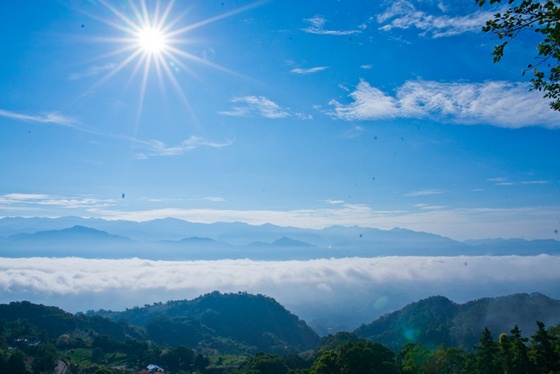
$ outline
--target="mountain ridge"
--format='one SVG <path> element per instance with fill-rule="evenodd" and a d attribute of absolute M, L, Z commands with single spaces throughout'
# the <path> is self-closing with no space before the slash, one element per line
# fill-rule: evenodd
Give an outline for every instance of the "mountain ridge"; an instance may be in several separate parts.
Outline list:
<path fill-rule="evenodd" d="M 463 255 L 474 256 L 493 255 L 497 256 L 510 255 L 530 256 L 539 254 L 560 255 L 560 241 L 548 240 L 501 239 L 473 240 L 461 242 L 440 235 L 400 228 L 388 230 L 355 226 L 332 226 L 321 229 L 305 229 L 268 224 L 253 226 L 243 223 L 223 223 L 203 224 L 169 218 L 143 222 L 121 221 L 108 221 L 96 218 L 64 217 L 55 219 L 47 218 L 6 218 L 0 219 L 0 257 L 65 257 L 78 256 L 88 258 L 128 258 L 135 257 L 158 260 L 210 260 L 223 258 L 232 259 L 248 258 L 258 260 L 303 260 L 325 258 L 400 256 L 450 256 Z"/>

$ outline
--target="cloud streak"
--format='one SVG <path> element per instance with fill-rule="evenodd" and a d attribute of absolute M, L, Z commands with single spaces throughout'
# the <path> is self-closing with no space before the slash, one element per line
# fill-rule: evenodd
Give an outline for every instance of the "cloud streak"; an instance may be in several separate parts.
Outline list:
<path fill-rule="evenodd" d="M 551 128 L 560 128 L 560 114 L 552 110 L 538 92 L 530 91 L 526 84 L 497 81 L 490 81 L 482 83 L 445 83 L 430 81 L 409 81 L 396 89 L 395 95 L 390 95 L 362 80 L 348 96 L 354 101 L 344 105 L 333 99 L 329 104 L 335 108 L 327 113 L 334 117 L 347 121 L 360 121 L 396 118 L 422 118 L 465 125 L 484 124 L 507 128 L 519 128 L 529 126 L 541 126 Z"/>
<path fill-rule="evenodd" d="M 304 32 L 313 34 L 342 36 L 356 34 L 361 33 L 366 27 L 366 25 L 360 25 L 357 29 L 349 30 L 342 30 L 324 29 L 327 21 L 324 17 L 318 15 L 311 18 L 304 20 L 310 25 L 307 27 L 302 29 Z"/>
<path fill-rule="evenodd" d="M 409 197 L 425 196 L 441 194 L 443 193 L 443 191 L 435 189 L 430 189 L 428 190 L 424 190 L 411 192 L 404 195 L 404 196 Z"/>
<path fill-rule="evenodd" d="M 0 209 L 11 210 L 20 210 L 25 209 L 40 210 L 46 207 L 59 207 L 67 209 L 79 209 L 84 208 L 88 209 L 99 208 L 106 208 L 115 204 L 115 199 L 101 199 L 90 196 L 72 197 L 66 197 L 44 194 L 35 194 L 11 193 L 9 194 L 0 195 Z"/>
<path fill-rule="evenodd" d="M 221 111 L 220 114 L 231 116 L 240 117 L 256 116 L 274 119 L 290 117 L 290 113 L 271 100 L 263 96 L 246 96 L 242 97 L 233 98 L 232 102 L 239 105 L 234 105 L 232 109 L 228 111 Z"/>
<path fill-rule="evenodd" d="M 89 77 L 96 76 L 110 70 L 114 69 L 117 66 L 113 63 L 105 63 L 107 64 L 91 66 L 86 69 L 82 71 L 70 73 L 67 79 L 72 80 L 79 80 L 83 78 Z"/>
<path fill-rule="evenodd" d="M 115 260 L 89 260 L 77 258 L 29 258 L 13 259 L 3 258 L 0 262 L 0 302 L 26 299 L 64 307 L 71 311 L 84 311 L 88 309 L 121 309 L 153 302 L 190 298 L 215 290 L 226 292 L 244 291 L 269 295 L 306 318 L 319 318 L 317 314 L 334 307 L 351 317 L 367 322 L 392 309 L 399 308 L 410 302 L 433 295 L 444 295 L 461 302 L 481 297 L 520 292 L 542 292 L 554 297 L 560 297 L 560 275 L 557 270 L 560 265 L 560 257 L 542 255 L 533 257 L 508 256 L 504 257 L 479 256 L 475 257 L 395 257 L 328 259 L 305 261 L 262 261 L 240 260 L 196 261 L 150 261 L 139 259 Z M 375 302 L 381 299 L 389 301 L 381 307 Z"/>
<path fill-rule="evenodd" d="M 57 125 L 74 127 L 75 120 L 67 116 L 61 114 L 57 112 L 49 112 L 42 114 L 29 114 L 21 113 L 0 109 L 0 117 L 3 117 L 18 121 L 38 123 Z"/>
<path fill-rule="evenodd" d="M 292 69 L 290 72 L 294 74 L 298 74 L 303 75 L 316 73 L 328 69 L 328 67 L 322 66 L 318 67 L 316 67 L 307 69 L 297 68 Z"/>
<path fill-rule="evenodd" d="M 39 115 L 32 115 L 8 111 L 0 109 L 0 117 L 3 117 L 18 121 L 40 123 L 52 125 L 66 126 L 79 131 L 98 136 L 129 141 L 142 150 L 135 156 L 139 159 L 144 159 L 155 156 L 177 156 L 193 150 L 200 147 L 221 148 L 232 145 L 233 141 L 229 140 L 224 142 L 211 141 L 201 137 L 193 135 L 174 146 L 168 146 L 162 141 L 154 139 L 150 140 L 144 140 L 123 135 L 111 134 L 97 131 L 93 129 L 82 126 L 76 125 L 77 121 L 69 117 L 56 112 L 52 112 Z"/>
<path fill-rule="evenodd" d="M 480 32 L 486 21 L 492 18 L 494 12 L 482 11 L 477 11 L 473 13 L 461 16 L 437 15 L 431 14 L 417 9 L 412 2 L 405 0 L 401 0 L 392 3 L 390 7 L 377 16 L 377 22 L 382 25 L 380 29 L 384 31 L 389 31 L 395 29 L 415 29 L 419 30 L 421 36 L 428 36 L 434 38 L 448 37 L 461 34 L 468 32 Z"/>
<path fill-rule="evenodd" d="M 143 140 L 135 140 L 137 147 L 144 149 L 136 155 L 140 159 L 145 159 L 152 156 L 177 156 L 201 147 L 220 148 L 231 146 L 234 142 L 230 140 L 225 142 L 215 142 L 196 136 L 191 136 L 177 145 L 173 146 L 167 146 L 164 142 L 157 140 L 141 141 Z"/>

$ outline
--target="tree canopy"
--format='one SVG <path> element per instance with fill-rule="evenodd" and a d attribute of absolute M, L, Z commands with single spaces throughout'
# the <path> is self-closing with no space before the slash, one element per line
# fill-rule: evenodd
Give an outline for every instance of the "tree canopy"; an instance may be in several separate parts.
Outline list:
<path fill-rule="evenodd" d="M 486 3 L 507 3 L 508 7 L 495 14 L 493 18 L 487 21 L 482 31 L 493 33 L 500 39 L 501 43 L 495 46 L 493 52 L 494 62 L 499 62 L 504 55 L 504 51 L 509 42 L 525 31 L 533 31 L 539 38 L 536 48 L 536 54 L 533 61 L 528 63 L 523 70 L 523 74 L 531 71 L 533 75 L 531 81 L 533 88 L 544 93 L 544 98 L 550 99 L 550 106 L 555 110 L 560 110 L 560 27 L 559 23 L 560 17 L 560 1 L 556 0 L 543 1 L 539 0 L 475 0 L 478 5 L 482 6 Z"/>

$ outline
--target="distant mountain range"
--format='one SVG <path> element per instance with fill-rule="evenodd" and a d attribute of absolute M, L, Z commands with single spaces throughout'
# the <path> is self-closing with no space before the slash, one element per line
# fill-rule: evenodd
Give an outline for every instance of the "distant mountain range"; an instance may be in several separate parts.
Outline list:
<path fill-rule="evenodd" d="M 159 260 L 203 260 L 248 258 L 259 260 L 301 260 L 323 258 L 396 256 L 515 255 L 525 256 L 543 254 L 560 255 L 560 241 L 550 240 L 497 239 L 457 241 L 434 234 L 397 228 L 390 230 L 384 230 L 354 226 L 350 227 L 334 226 L 319 230 L 277 226 L 269 224 L 254 226 L 243 223 L 226 223 L 200 224 L 169 218 L 144 222 L 112 221 L 76 217 L 48 218 L 8 218 L 0 219 L 0 257 L 25 257 L 46 256 L 50 257 L 123 258 L 135 257 Z"/>

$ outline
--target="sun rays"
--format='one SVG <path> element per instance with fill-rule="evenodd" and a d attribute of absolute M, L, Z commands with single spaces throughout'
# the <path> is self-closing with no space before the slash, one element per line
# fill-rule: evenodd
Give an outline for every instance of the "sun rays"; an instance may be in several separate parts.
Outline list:
<path fill-rule="evenodd" d="M 106 16 L 95 14 L 87 14 L 92 18 L 110 27 L 107 31 L 112 35 L 108 37 L 96 37 L 94 41 L 118 46 L 94 59 L 113 59 L 114 67 L 98 80 L 88 92 L 99 87 L 118 74 L 129 72 L 130 75 L 125 89 L 140 77 L 138 94 L 137 123 L 142 113 L 150 78 L 155 74 L 160 89 L 164 95 L 172 90 L 191 111 L 189 101 L 185 93 L 184 73 L 199 78 L 191 67 L 195 64 L 200 64 L 220 71 L 239 76 L 239 74 L 188 51 L 187 46 L 195 42 L 189 38 L 189 33 L 193 30 L 258 6 L 267 1 L 257 1 L 240 8 L 196 22 L 186 23 L 186 11 L 176 9 L 174 0 L 165 1 L 129 0 L 125 2 L 117 2 L 106 0 L 97 0 Z"/>

